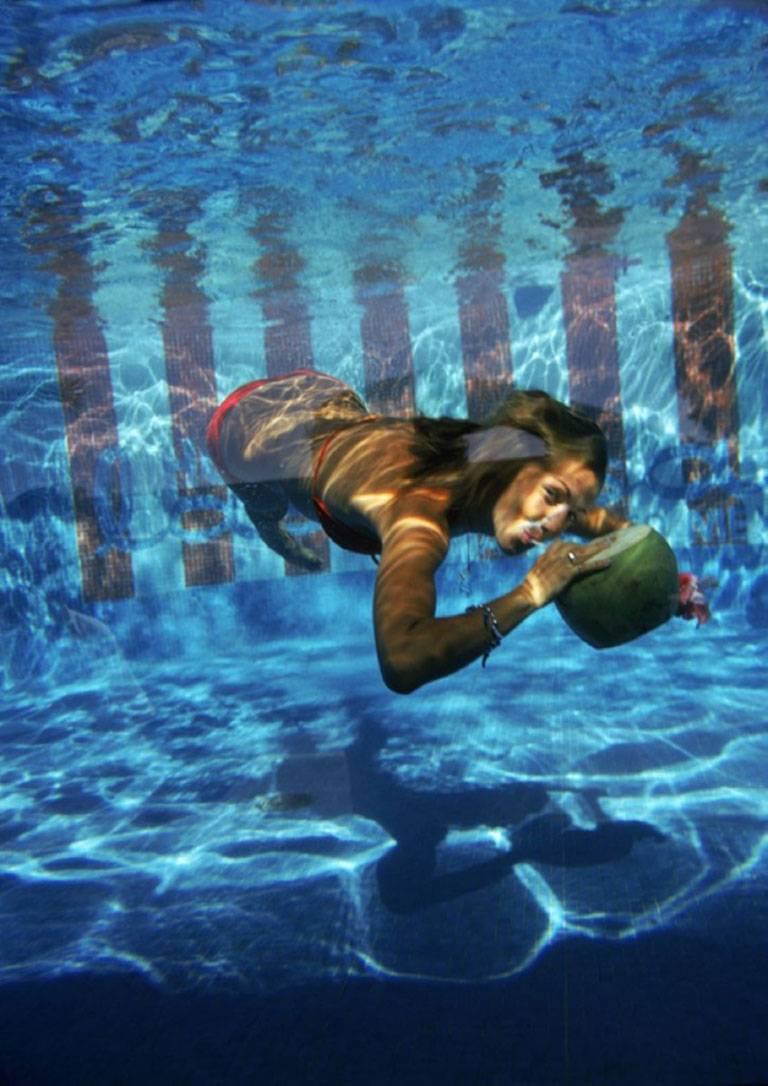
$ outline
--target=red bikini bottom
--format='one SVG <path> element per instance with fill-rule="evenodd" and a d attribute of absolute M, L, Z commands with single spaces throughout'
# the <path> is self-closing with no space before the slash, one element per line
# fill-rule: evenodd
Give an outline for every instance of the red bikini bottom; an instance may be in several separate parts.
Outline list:
<path fill-rule="evenodd" d="M 314 468 L 311 489 L 311 498 L 321 526 L 328 537 L 339 546 L 351 552 L 374 556 L 381 552 L 381 544 L 378 538 L 370 534 L 352 528 L 332 516 L 324 500 L 315 494 L 320 469 L 333 439 L 342 432 L 343 428 L 328 435 L 319 449 Z M 236 389 L 216 408 L 206 430 L 206 441 L 211 458 L 222 476 L 230 487 L 243 487 L 243 483 L 232 476 L 225 467 L 220 449 L 221 431 L 226 416 L 231 409 L 253 391 L 271 382 L 303 375 L 311 375 L 317 371 L 302 369 L 284 375 L 252 381 Z M 374 421 L 377 416 L 363 416 L 360 421 Z"/>

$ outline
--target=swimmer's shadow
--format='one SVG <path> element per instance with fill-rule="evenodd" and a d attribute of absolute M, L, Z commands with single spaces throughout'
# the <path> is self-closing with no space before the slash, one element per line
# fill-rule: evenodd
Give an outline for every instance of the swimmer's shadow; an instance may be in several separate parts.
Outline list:
<path fill-rule="evenodd" d="M 616 862 L 627 857 L 638 840 L 664 841 L 664 836 L 654 826 L 638 821 L 607 821 L 593 792 L 585 792 L 583 798 L 594 813 L 597 823 L 593 830 L 578 829 L 563 811 L 545 810 L 551 802 L 548 790 L 541 783 L 515 782 L 491 788 L 469 788 L 457 793 L 421 792 L 407 787 L 380 767 L 378 757 L 386 738 L 378 723 L 363 721 L 356 740 L 345 752 L 353 810 L 377 822 L 397 843 L 377 863 L 376 875 L 381 901 L 392 913 L 406 913 L 445 902 L 492 886 L 505 879 L 516 864 L 533 863 L 564 867 L 584 867 Z M 450 829 L 469 829 L 480 826 L 506 827 L 511 847 L 485 860 L 453 870 L 440 871 L 438 849 Z"/>
<path fill-rule="evenodd" d="M 297 749 L 278 767 L 270 809 L 295 807 L 298 815 L 307 807 L 330 818 L 348 811 L 377 823 L 395 843 L 375 865 L 380 901 L 390 912 L 403 914 L 450 901 L 490 887 L 504 880 L 516 864 L 530 863 L 577 868 L 617 862 L 628 856 L 638 840 L 664 841 L 664 837 L 654 826 L 638 821 L 609 821 L 600 807 L 597 794 L 587 789 L 579 794 L 597 824 L 590 830 L 578 829 L 562 810 L 552 810 L 550 792 L 540 783 L 513 782 L 489 788 L 472 787 L 450 792 L 421 791 L 407 786 L 381 766 L 380 756 L 387 738 L 377 721 L 362 719 L 356 740 L 344 750 L 331 755 L 314 753 L 311 745 L 306 749 Z M 451 830 L 469 830 L 479 827 L 504 828 L 510 846 L 476 863 L 476 842 L 440 848 Z"/>
<path fill-rule="evenodd" d="M 627 857 L 636 843 L 644 839 L 660 842 L 666 839 L 654 826 L 638 821 L 606 821 L 589 830 L 576 828 L 564 813 L 548 813 L 532 818 L 510 834 L 511 848 L 487 860 L 450 872 L 436 873 L 437 849 L 426 842 L 400 842 L 381 859 L 377 867 L 377 880 L 382 903 L 393 913 L 408 913 L 454 900 L 466 894 L 489 888 L 506 878 L 515 865 L 525 863 L 543 864 L 563 868 L 581 868 L 617 862 Z"/>

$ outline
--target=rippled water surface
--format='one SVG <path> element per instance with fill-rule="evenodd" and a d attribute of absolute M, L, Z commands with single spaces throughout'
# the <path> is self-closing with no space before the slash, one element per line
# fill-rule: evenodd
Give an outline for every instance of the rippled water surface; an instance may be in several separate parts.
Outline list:
<path fill-rule="evenodd" d="M 643 951 L 665 938 L 761 960 L 765 914 L 766 732 L 765 412 L 768 309 L 766 107 L 768 11 L 758 0 L 471 3 L 198 2 L 64 4 L 20 0 L 0 11 L 0 133 L 3 139 L 0 520 L 0 982 L 12 992 L 59 978 L 130 975 L 172 992 L 255 993 L 361 977 L 386 987 L 405 978 L 464 985 L 504 980 L 521 1004 L 560 948 L 616 949 L 654 976 L 665 970 Z M 477 388 L 538 387 L 593 408 L 610 429 L 613 465 L 605 496 L 668 537 L 681 563 L 706 581 L 714 618 L 700 629 L 678 620 L 625 647 L 599 654 L 576 639 L 553 610 L 527 621 L 491 659 L 403 699 L 388 693 L 378 674 L 370 625 L 373 567 L 331 546 L 320 575 L 299 578 L 262 545 L 208 460 L 199 437 L 216 401 L 243 382 L 310 363 L 350 383 L 383 412 L 466 415 Z M 440 574 L 440 613 L 453 613 L 514 585 L 526 568 L 461 539 Z M 743 1062 L 716 1068 L 699 1041 L 680 1042 L 666 1081 L 680 1083 L 682 1052 L 694 1082 L 758 1081 L 768 1059 L 746 995 L 721 1042 Z M 640 1069 L 596 1063 L 582 1081 L 646 1082 Z M 525 1057 L 507 1082 L 552 1082 Z M 573 1025 L 597 1047 L 602 1025 Z"/>

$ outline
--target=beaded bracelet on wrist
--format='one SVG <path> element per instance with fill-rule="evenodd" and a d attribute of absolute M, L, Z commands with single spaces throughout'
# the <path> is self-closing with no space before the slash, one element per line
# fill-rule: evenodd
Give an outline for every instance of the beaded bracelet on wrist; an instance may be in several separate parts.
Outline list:
<path fill-rule="evenodd" d="M 492 651 L 499 647 L 503 638 L 495 615 L 489 605 L 473 605 L 467 608 L 467 613 L 478 610 L 482 610 L 483 616 L 484 626 L 489 638 L 489 643 L 482 657 L 482 665 L 484 669 L 488 659 Z"/>

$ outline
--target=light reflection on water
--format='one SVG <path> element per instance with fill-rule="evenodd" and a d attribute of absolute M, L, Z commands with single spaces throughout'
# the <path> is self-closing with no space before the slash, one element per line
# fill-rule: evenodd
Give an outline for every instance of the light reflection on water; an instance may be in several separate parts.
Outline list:
<path fill-rule="evenodd" d="M 367 584 L 353 585 L 361 600 L 355 637 L 338 636 L 333 611 L 311 613 L 312 636 L 269 636 L 265 620 L 233 625 L 231 596 L 224 592 L 199 626 L 183 600 L 173 618 L 188 632 L 174 659 L 124 653 L 131 624 L 70 634 L 59 642 L 44 686 L 22 682 L 5 700 L 0 728 L 4 752 L 0 822 L 3 857 L 3 979 L 75 969 L 137 969 L 180 986 L 227 986 L 367 971 L 462 980 L 511 974 L 527 966 L 554 940 L 577 933 L 598 938 L 625 938 L 662 926 L 693 922 L 703 900 L 759 877 L 765 844 L 767 735 L 754 679 L 765 645 L 726 617 L 700 630 L 677 621 L 632 646 L 599 654 L 578 642 L 554 614 L 540 616 L 507 642 L 487 668 L 447 680 L 425 697 L 395 698 L 381 686 L 363 613 Z M 289 613 L 303 597 L 296 586 L 283 586 L 280 600 Z M 458 931 L 473 933 L 466 953 L 456 952 Z"/>
<path fill-rule="evenodd" d="M 140 22 L 125 30 L 121 4 L 80 26 L 67 9 L 29 3 L 9 8 L 7 91 L 4 296 L 16 298 L 6 324 L 2 480 L 4 551 L 0 800 L 0 981 L 79 970 L 136 970 L 181 986 L 235 986 L 363 972 L 464 980 L 516 973 L 565 935 L 624 940 L 657 927 L 698 924 L 706 908 L 738 886 L 748 895 L 765 890 L 766 743 L 763 683 L 768 592 L 763 582 L 766 365 L 765 189 L 762 16 L 751 5 L 630 2 L 606 6 L 532 2 L 447 8 L 444 20 L 412 5 L 143 5 Z M 355 274 L 367 265 L 389 268 L 407 303 L 418 409 L 461 416 L 467 405 L 457 293 L 473 243 L 481 258 L 501 253 L 515 381 L 568 398 L 568 367 L 561 287 L 576 199 L 624 217 L 612 242 L 630 514 L 656 524 L 698 571 L 714 578 L 714 622 L 699 632 L 678 622 L 626 649 L 596 656 L 547 614 L 510 638 L 485 671 L 477 667 L 405 700 L 384 691 L 370 644 L 370 567 L 335 551 L 332 577 L 282 584 L 282 563 L 262 549 L 232 501 L 222 527 L 233 534 L 239 585 L 191 592 L 181 600 L 180 518 L 162 333 L 164 273 L 150 254 L 162 218 L 184 217 L 212 335 L 219 394 L 265 372 L 263 282 L 254 266 L 271 240 L 300 252 L 316 364 L 360 389 L 364 378 Z M 715 446 L 707 451 L 713 478 L 748 503 L 748 547 L 692 548 L 694 526 L 682 481 L 666 235 L 702 190 L 730 221 L 733 248 L 741 471 L 738 478 Z M 134 560 L 136 600 L 79 612 L 78 563 L 49 309 L 61 286 L 55 269 L 83 259 L 107 345 L 128 505 L 109 520 Z M 509 574 L 497 564 L 468 576 L 462 546 L 446 568 L 447 607 L 487 598 Z M 675 150 L 701 168 L 684 178 Z M 571 191 L 543 184 L 560 170 Z"/>

